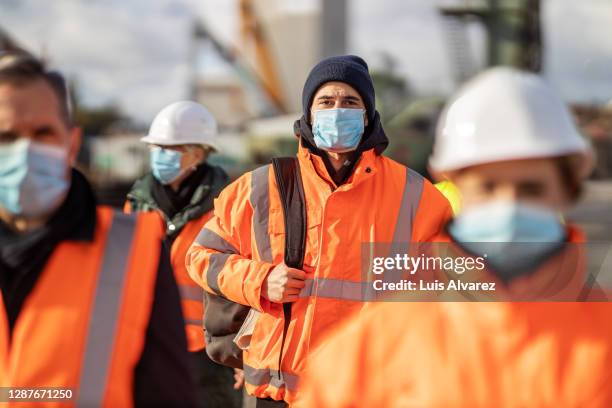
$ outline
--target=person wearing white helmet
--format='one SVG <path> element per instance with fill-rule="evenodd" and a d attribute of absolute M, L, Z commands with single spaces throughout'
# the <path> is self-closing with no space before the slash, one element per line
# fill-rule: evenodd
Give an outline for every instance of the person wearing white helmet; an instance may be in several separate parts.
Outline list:
<path fill-rule="evenodd" d="M 463 207 L 447 227 L 451 242 L 441 249 L 448 253 L 455 250 L 476 254 L 488 251 L 485 273 L 475 275 L 487 282 L 494 282 L 496 293 L 488 298 L 499 302 L 473 302 L 482 294 L 474 293 L 469 299 L 460 292 L 439 291 L 441 302 L 382 302 L 339 330 L 311 361 L 302 385 L 302 400 L 295 406 L 412 406 L 427 407 L 612 406 L 612 384 L 610 374 L 612 359 L 612 329 L 609 323 L 612 307 L 602 290 L 585 285 L 584 247 L 579 244 L 563 244 L 584 242 L 584 235 L 572 224 L 563 225 L 559 215 L 578 199 L 583 180 L 590 171 L 592 159 L 589 146 L 577 131 L 567 109 L 546 83 L 538 75 L 509 68 L 494 68 L 483 73 L 471 81 L 450 101 L 442 115 L 430 164 L 434 174 L 455 184 L 461 193 Z M 512 243 L 517 243 L 524 253 L 511 250 Z"/>
<path fill-rule="evenodd" d="M 206 355 L 203 325 L 203 290 L 190 279 L 185 268 L 185 257 L 189 247 L 211 215 L 214 200 L 218 194 L 229 182 L 229 177 L 222 168 L 208 164 L 207 159 L 210 154 L 219 150 L 216 118 L 203 106 L 193 101 L 180 101 L 171 104 L 160 111 L 153 120 L 148 134 L 140 140 L 149 145 L 151 172 L 135 182 L 127 197 L 124 212 L 155 211 L 162 215 L 166 223 L 166 238 L 171 244 L 172 264 L 180 291 L 188 346 L 197 369 L 196 375 L 200 388 L 199 401 L 206 406 L 240 406 L 241 394 L 232 388 L 234 370 L 214 364 Z"/>
<path fill-rule="evenodd" d="M 510 68 L 500 67 L 487 71 L 468 83 L 446 107 L 439 123 L 433 155 L 430 160 L 430 169 L 437 178 L 451 181 L 458 189 L 463 208 L 448 227 L 449 236 L 472 252 L 487 252 L 489 265 L 507 282 L 519 275 L 529 273 L 563 246 L 563 242 L 585 240 L 580 231 L 572 224 L 564 225 L 560 217 L 580 196 L 582 182 L 592 167 L 592 154 L 589 145 L 577 130 L 567 108 L 546 82 L 537 75 Z M 515 242 L 517 251 L 529 251 L 529 256 L 517 256 L 508 245 L 490 244 L 498 242 Z"/>
<path fill-rule="evenodd" d="M 140 139 L 151 146 L 151 164 L 153 176 L 163 185 L 168 185 L 174 192 L 178 191 L 183 181 L 196 170 L 198 165 L 205 163 L 207 157 L 210 152 L 218 150 L 216 121 L 210 112 L 203 106 L 195 102 L 187 101 L 180 101 L 165 107 L 154 119 L 147 136 Z"/>

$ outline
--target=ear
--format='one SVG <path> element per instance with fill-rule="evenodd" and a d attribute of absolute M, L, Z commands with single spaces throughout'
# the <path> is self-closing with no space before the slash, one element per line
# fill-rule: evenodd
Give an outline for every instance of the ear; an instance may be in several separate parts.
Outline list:
<path fill-rule="evenodd" d="M 434 171 L 428 164 L 427 168 L 428 172 L 431 176 L 434 181 L 436 182 L 440 182 L 448 180 L 450 180 L 450 177 L 448 173 L 444 172 L 438 172 Z"/>
<path fill-rule="evenodd" d="M 367 112 L 364 112 L 364 127 L 367 127 L 369 123 L 368 117 L 367 116 Z"/>
<path fill-rule="evenodd" d="M 198 148 L 190 148 L 185 155 L 182 161 L 183 166 L 188 162 L 188 167 L 194 167 L 205 161 L 207 154 L 204 148 Z"/>
<path fill-rule="evenodd" d="M 74 126 L 69 132 L 70 142 L 69 151 L 69 155 L 68 157 L 70 166 L 74 166 L 76 163 L 77 157 L 81 147 L 82 141 L 82 128 Z"/>
<path fill-rule="evenodd" d="M 203 148 L 197 148 L 199 149 L 195 149 L 195 154 L 194 152 L 195 158 L 196 158 L 198 163 L 205 161 L 208 155 L 208 150 L 206 150 Z"/>

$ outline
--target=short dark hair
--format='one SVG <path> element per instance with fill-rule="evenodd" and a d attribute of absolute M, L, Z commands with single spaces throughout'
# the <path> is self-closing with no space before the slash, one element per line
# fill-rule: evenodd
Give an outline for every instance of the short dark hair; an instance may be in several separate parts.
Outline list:
<path fill-rule="evenodd" d="M 59 72 L 53 71 L 47 69 L 44 62 L 28 53 L 22 52 L 4 52 L 0 51 L 0 84 L 7 83 L 22 85 L 38 80 L 43 80 L 49 85 L 57 97 L 60 105 L 60 115 L 67 126 L 72 126 L 72 120 L 70 99 L 65 80 Z"/>

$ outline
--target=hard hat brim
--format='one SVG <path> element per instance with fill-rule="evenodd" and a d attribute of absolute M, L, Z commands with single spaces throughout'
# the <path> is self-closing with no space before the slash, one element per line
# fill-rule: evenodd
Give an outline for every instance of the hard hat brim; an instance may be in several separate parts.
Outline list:
<path fill-rule="evenodd" d="M 583 149 L 560 150 L 555 153 L 545 152 L 538 152 L 515 154 L 501 154 L 496 158 L 492 157 L 479 159 L 471 159 L 463 161 L 459 160 L 453 163 L 439 163 L 443 160 L 437 160 L 432 156 L 429 161 L 430 170 L 436 173 L 450 173 L 476 166 L 508 161 L 515 161 L 535 159 L 552 159 L 557 157 L 570 156 L 576 156 L 580 158 L 576 171 L 580 174 L 580 178 L 584 179 L 588 177 L 592 171 L 594 166 L 594 153 L 588 145 Z"/>
<path fill-rule="evenodd" d="M 162 146 L 176 146 L 193 144 L 207 146 L 211 147 L 214 151 L 218 152 L 219 150 L 218 146 L 214 143 L 209 142 L 205 143 L 200 142 L 180 141 L 163 140 L 163 141 L 156 137 L 151 135 L 146 136 L 141 138 L 140 141 L 145 143 L 157 145 Z"/>

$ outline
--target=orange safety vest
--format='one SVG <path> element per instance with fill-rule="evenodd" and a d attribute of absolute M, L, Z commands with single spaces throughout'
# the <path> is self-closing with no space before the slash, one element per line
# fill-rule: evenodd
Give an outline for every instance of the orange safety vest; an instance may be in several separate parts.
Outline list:
<path fill-rule="evenodd" d="M 245 174 L 223 191 L 215 202 L 214 216 L 205 226 L 187 256 L 188 270 L 193 279 L 210 292 L 223 295 L 231 300 L 263 311 L 254 328 L 249 349 L 244 352 L 244 368 L 246 387 L 249 393 L 261 398 L 269 397 L 291 403 L 310 348 L 327 339 L 327 332 L 352 312 L 361 310 L 368 302 L 362 290 L 362 242 L 416 242 L 436 240 L 452 213 L 449 203 L 429 182 L 413 171 L 371 150 L 363 153 L 349 181 L 335 189 L 321 158 L 300 147 L 298 156 L 306 201 L 307 234 L 303 270 L 307 273 L 306 286 L 292 307 L 292 316 L 286 336 L 279 370 L 279 360 L 284 323 L 282 305 L 269 303 L 262 298 L 260 291 L 265 279 L 272 268 L 283 261 L 285 238 L 283 211 L 272 168 L 268 165 Z"/>
<path fill-rule="evenodd" d="M 118 213 L 107 207 L 99 207 L 97 211 L 97 224 L 93 243 L 65 241 L 59 244 L 49 259 L 36 284 L 24 303 L 10 337 L 4 303 L 0 293 L 0 387 L 56 387 L 72 389 L 74 397 L 69 403 L 56 401 L 41 404 L 48 407 L 61 406 L 82 406 L 131 407 L 133 403 L 134 370 L 141 357 L 153 302 L 163 230 L 159 217 L 153 213 L 136 217 Z M 22 403 L 9 403 L 1 406 L 27 406 Z"/>
<path fill-rule="evenodd" d="M 295 407 L 447 407 L 581 407 L 604 408 L 612 406 L 612 326 L 610 322 L 612 303 L 600 301 L 603 297 L 595 296 L 592 302 L 381 302 L 336 330 L 327 342 L 311 355 Z M 523 286 L 539 288 L 541 278 L 539 269 L 516 286 L 512 282 L 507 289 L 522 294 Z M 574 227 L 568 227 L 570 243 L 582 242 L 583 235 Z M 585 270 L 566 270 L 562 272 L 582 275 L 582 282 L 586 282 Z M 569 285 L 577 296 L 580 292 L 576 286 Z M 576 268 L 584 268 L 585 264 L 578 263 Z"/>
<path fill-rule="evenodd" d="M 203 325 L 204 307 L 203 299 L 204 295 L 204 291 L 189 275 L 186 268 L 185 261 L 188 250 L 205 224 L 212 216 L 212 210 L 201 216 L 186 223 L 172 244 L 171 251 L 171 262 L 179 289 L 187 339 L 188 350 L 191 352 L 199 351 L 205 348 L 205 338 Z M 124 205 L 124 212 L 131 214 L 132 210 L 129 200 Z"/>
<path fill-rule="evenodd" d="M 203 298 L 204 294 L 203 288 L 196 283 L 189 275 L 186 266 L 186 261 L 187 252 L 205 224 L 212 217 L 212 212 L 209 212 L 196 219 L 189 221 L 183 228 L 173 243 L 171 250 L 171 260 L 181 297 L 182 309 L 185 321 L 185 325 L 187 338 L 188 350 L 192 352 L 198 351 L 205 348 L 205 340 L 203 324 L 204 308 Z"/>

